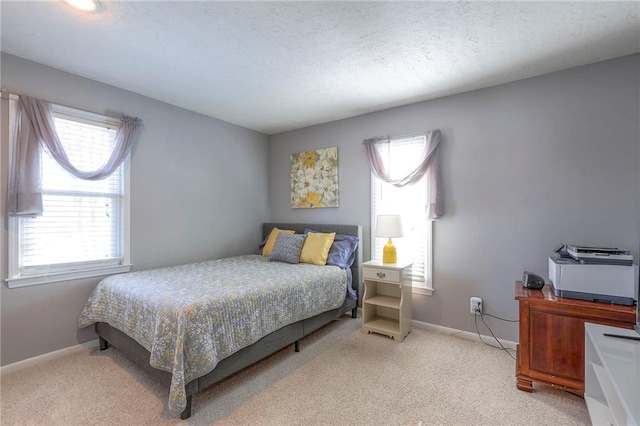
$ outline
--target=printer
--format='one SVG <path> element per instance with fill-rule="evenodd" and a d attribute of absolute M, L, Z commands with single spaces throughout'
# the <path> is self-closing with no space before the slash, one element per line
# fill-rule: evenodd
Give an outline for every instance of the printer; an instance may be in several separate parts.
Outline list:
<path fill-rule="evenodd" d="M 559 297 L 564 297 L 584 300 L 605 302 L 632 306 L 638 299 L 637 288 L 638 266 L 633 264 L 633 258 L 629 251 L 615 248 L 605 248 L 568 245 L 562 251 L 556 250 L 559 256 L 549 257 L 549 276 L 554 294 Z"/>

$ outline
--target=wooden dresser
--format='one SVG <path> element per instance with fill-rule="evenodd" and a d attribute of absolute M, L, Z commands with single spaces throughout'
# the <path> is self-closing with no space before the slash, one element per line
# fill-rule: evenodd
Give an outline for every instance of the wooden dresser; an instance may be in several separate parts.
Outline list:
<path fill-rule="evenodd" d="M 531 290 L 523 287 L 520 281 L 515 282 L 515 299 L 519 301 L 519 343 L 517 347 L 516 378 L 518 389 L 529 392 L 533 391 L 533 381 L 555 386 L 583 397 L 585 387 L 584 380 L 585 322 L 594 323 L 630 329 L 633 329 L 635 322 L 635 307 L 592 302 L 555 296 L 550 285 L 546 285 L 540 290 Z"/>

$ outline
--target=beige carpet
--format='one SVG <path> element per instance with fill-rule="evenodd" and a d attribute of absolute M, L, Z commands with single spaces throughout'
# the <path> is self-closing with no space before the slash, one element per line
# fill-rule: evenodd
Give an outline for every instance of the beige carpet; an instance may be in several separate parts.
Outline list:
<path fill-rule="evenodd" d="M 590 424 L 585 402 L 574 395 L 540 385 L 532 395 L 516 390 L 514 375 L 514 361 L 504 353 L 480 343 L 416 329 L 400 345 L 383 336 L 361 334 L 359 321 L 344 317 L 301 341 L 301 352 L 295 354 L 291 346 L 217 385 L 208 391 L 194 397 L 192 417 L 184 422 L 168 414 L 165 402 L 167 392 L 113 349 L 101 352 L 96 349 L 72 355 L 2 377 L 0 399 L 2 425 L 201 425 L 426 425 L 430 424 L 493 425 Z"/>

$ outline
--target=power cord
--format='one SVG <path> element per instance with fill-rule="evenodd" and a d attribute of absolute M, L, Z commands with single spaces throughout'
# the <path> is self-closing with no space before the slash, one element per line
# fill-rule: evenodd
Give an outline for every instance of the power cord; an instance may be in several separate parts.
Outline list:
<path fill-rule="evenodd" d="M 506 319 L 493 315 L 485 313 L 480 312 L 481 316 L 484 315 L 498 319 L 503 321 L 510 322 L 519 322 L 519 319 L 514 320 Z"/>
<path fill-rule="evenodd" d="M 515 322 L 519 322 L 516 320 L 507 320 L 487 314 L 483 314 L 481 311 L 474 314 L 474 320 L 478 337 L 479 337 L 480 341 L 486 345 L 494 348 L 503 350 L 506 353 L 515 361 L 515 357 L 508 351 L 513 349 L 505 347 L 499 340 L 488 325 L 484 320 L 484 315 L 494 317 L 500 319 L 504 321 Z M 477 321 L 478 314 L 480 315 L 482 322 L 485 326 L 490 332 L 492 336 L 496 341 L 500 346 L 496 346 L 486 342 L 482 338 L 479 329 Z"/>

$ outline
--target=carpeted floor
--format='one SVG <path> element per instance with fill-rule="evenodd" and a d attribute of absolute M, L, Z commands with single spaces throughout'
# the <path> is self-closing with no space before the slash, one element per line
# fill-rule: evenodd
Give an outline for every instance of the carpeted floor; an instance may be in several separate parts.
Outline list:
<path fill-rule="evenodd" d="M 582 398 L 549 387 L 538 386 L 533 394 L 517 391 L 515 384 L 515 362 L 504 353 L 477 342 L 416 329 L 400 345 L 383 336 L 361 334 L 359 321 L 344 317 L 301 341 L 301 352 L 295 353 L 292 345 L 261 362 L 235 375 L 194 398 L 192 418 L 182 422 L 166 410 L 166 391 L 113 349 L 101 352 L 96 349 L 72 355 L 2 377 L 0 411 L 2 425 L 212 425 L 438 425 L 442 424 L 477 425 L 550 425 L 591 424 Z"/>

